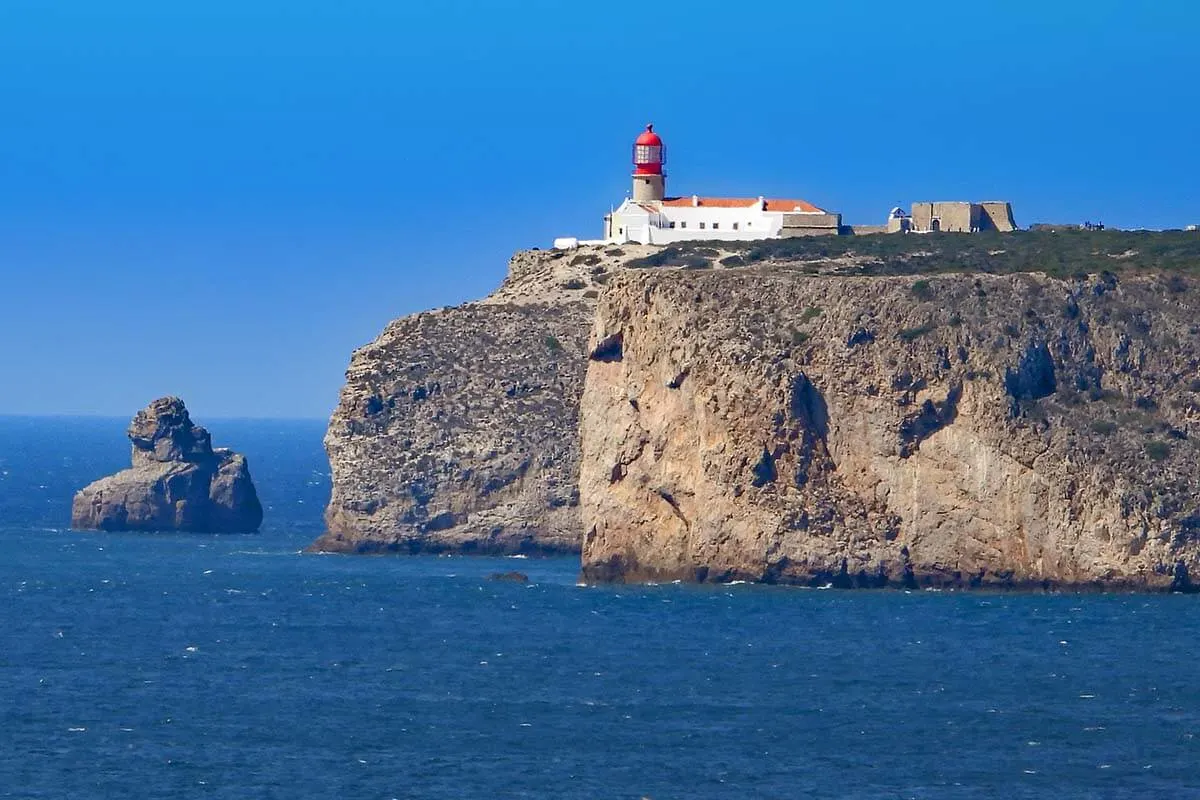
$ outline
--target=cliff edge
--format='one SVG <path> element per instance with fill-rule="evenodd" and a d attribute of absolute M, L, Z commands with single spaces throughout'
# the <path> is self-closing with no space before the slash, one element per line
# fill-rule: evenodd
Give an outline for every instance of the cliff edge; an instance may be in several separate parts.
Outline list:
<path fill-rule="evenodd" d="M 638 248 L 587 247 L 569 251 L 525 251 L 513 256 L 504 284 L 486 300 L 409 316 L 391 323 L 375 341 L 355 352 L 325 439 L 332 475 L 332 497 L 326 512 L 327 532 L 309 548 L 314 551 L 367 553 L 392 552 L 551 553 L 579 551 L 581 532 L 578 503 L 578 405 L 586 364 L 585 344 L 599 291 L 625 259 L 646 253 Z"/>
<path fill-rule="evenodd" d="M 1200 567 L 1200 296 L 1195 280 L 1175 273 L 1050 277 L 1044 274 L 832 277 L 778 265 L 730 270 L 625 271 L 614 278 L 598 305 L 581 405 L 582 571 L 586 581 L 747 580 L 811 585 L 1190 589 Z M 1051 242 L 1024 234 L 1013 243 Z"/>

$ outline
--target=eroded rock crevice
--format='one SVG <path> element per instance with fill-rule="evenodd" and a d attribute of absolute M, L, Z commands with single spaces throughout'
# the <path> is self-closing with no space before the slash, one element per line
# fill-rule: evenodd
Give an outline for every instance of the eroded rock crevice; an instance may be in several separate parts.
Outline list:
<path fill-rule="evenodd" d="M 601 339 L 590 352 L 589 357 L 592 361 L 611 363 L 621 361 L 623 357 L 623 335 L 620 331 L 609 335 Z"/>
<path fill-rule="evenodd" d="M 952 424 L 957 416 L 958 404 L 962 394 L 962 384 L 958 383 L 951 386 L 945 398 L 939 402 L 927 398 L 921 405 L 918 411 L 903 418 L 899 424 L 900 457 L 906 459 L 913 455 L 920 447 L 921 443 L 935 433 Z"/>

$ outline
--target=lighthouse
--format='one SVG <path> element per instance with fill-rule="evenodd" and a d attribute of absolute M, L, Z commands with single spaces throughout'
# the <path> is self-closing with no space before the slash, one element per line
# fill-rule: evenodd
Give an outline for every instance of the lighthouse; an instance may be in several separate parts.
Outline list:
<path fill-rule="evenodd" d="M 841 216 L 798 198 L 738 197 L 719 197 L 696 195 L 667 197 L 665 190 L 665 150 L 662 138 L 648 124 L 634 142 L 632 153 L 632 194 L 604 218 L 603 244 L 633 243 L 659 245 L 688 241 L 745 241 L 819 235 L 838 235 L 841 231 Z M 555 246 L 578 246 L 580 240 L 564 236 Z"/>
<path fill-rule="evenodd" d="M 665 176 L 663 170 L 665 155 L 662 139 L 653 129 L 651 123 L 636 139 L 633 149 L 633 185 L 632 198 L 635 203 L 659 202 L 665 198 Z"/>

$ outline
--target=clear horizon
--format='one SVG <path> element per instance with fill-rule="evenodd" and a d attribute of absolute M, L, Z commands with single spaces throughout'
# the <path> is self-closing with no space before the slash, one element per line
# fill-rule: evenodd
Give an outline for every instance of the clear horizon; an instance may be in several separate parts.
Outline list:
<path fill-rule="evenodd" d="M 1113 227 L 1177 228 L 1200 222 L 1200 166 L 1194 156 L 1200 64 L 1193 45 L 1200 7 L 1179 1 L 1139 7 L 1117 0 L 943 4 L 906 15 L 897 4 L 859 0 L 832 7 L 769 3 L 732 11 L 726 2 L 674 0 L 602 14 L 576 3 L 449 0 L 436 6 L 368 0 L 338 7 L 306 0 L 213 0 L 204 4 L 10 0 L 0 12 L 0 59 L 8 117 L 0 159 L 0 415 L 129 417 L 156 396 L 181 395 L 195 419 L 328 419 L 351 354 L 398 316 L 482 297 L 499 284 L 513 250 L 548 246 L 556 235 L 596 236 L 602 215 L 629 191 L 629 144 L 648 121 L 666 139 L 670 194 L 798 196 L 842 214 L 848 223 L 881 223 L 889 208 L 919 200 L 1010 200 L 1019 223 L 1101 221 Z"/>

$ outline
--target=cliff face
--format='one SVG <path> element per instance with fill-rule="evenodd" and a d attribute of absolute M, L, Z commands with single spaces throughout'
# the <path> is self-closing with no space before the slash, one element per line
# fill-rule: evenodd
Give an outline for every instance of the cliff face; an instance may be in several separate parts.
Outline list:
<path fill-rule="evenodd" d="M 1189 588 L 1200 567 L 1200 314 L 1200 291 L 1184 278 L 1105 276 L 1060 281 L 1035 274 L 916 277 L 827 277 L 775 270 L 625 271 L 612 280 L 597 309 L 581 406 L 583 575 L 593 581 L 741 579 L 805 584 Z"/>
<path fill-rule="evenodd" d="M 522 252 L 513 257 L 505 283 L 485 301 L 397 319 L 373 343 L 355 352 L 325 440 L 332 470 L 332 498 L 326 514 L 328 532 L 310 549 L 341 552 L 440 551 L 495 553 L 578 551 L 581 533 L 578 503 L 578 403 L 586 364 L 585 345 L 597 294 L 619 263 L 638 252 L 635 248 L 584 248 L 569 252 Z"/>

